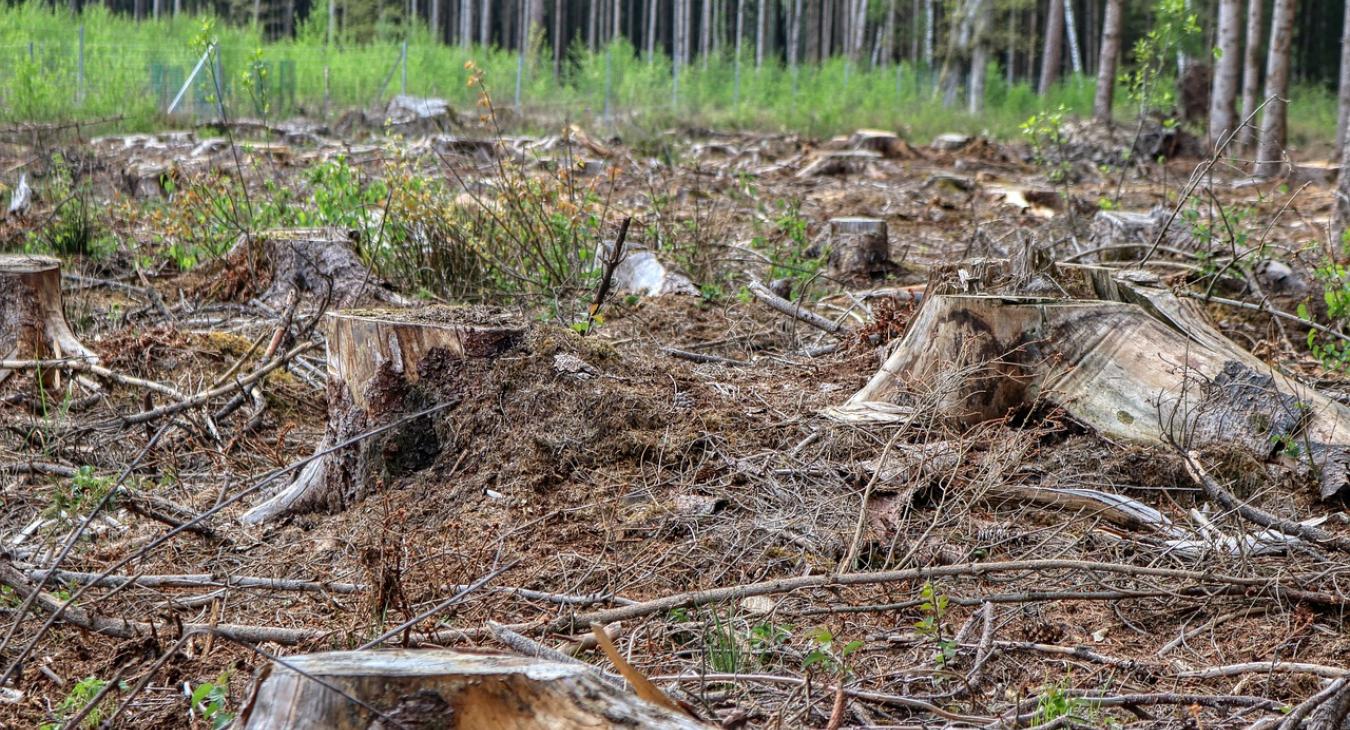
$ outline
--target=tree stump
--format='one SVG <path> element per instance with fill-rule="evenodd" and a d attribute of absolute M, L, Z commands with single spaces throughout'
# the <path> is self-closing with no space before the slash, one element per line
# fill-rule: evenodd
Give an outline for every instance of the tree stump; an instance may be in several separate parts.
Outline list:
<path fill-rule="evenodd" d="M 1060 265 L 1057 271 L 1068 291 L 1087 291 L 1089 299 L 1050 299 L 1026 296 L 937 294 L 924 297 L 924 305 L 884 365 L 862 389 L 830 415 L 846 420 L 894 421 L 899 408 L 934 408 L 952 426 L 963 427 L 1054 406 L 1108 438 L 1146 445 L 1219 446 L 1240 450 L 1264 462 L 1292 444 L 1299 457 L 1316 470 L 1322 497 L 1330 497 L 1350 484 L 1350 408 L 1273 369 L 1217 331 L 1194 302 L 1179 300 L 1168 290 L 1131 281 L 1128 274 L 1095 267 Z"/>
<path fill-rule="evenodd" d="M 828 263 L 828 272 L 831 277 L 843 281 L 869 280 L 883 276 L 895 270 L 895 264 L 890 260 L 887 224 L 883 220 L 855 217 L 831 218 Z"/>
<path fill-rule="evenodd" d="M 882 155 L 872 150 L 860 149 L 856 150 L 841 150 L 824 152 L 799 170 L 796 174 L 797 179 L 824 176 L 840 176 L 857 175 L 865 173 L 871 163 L 882 158 Z"/>
<path fill-rule="evenodd" d="M 336 309 L 367 304 L 383 304 L 406 307 L 412 303 L 394 291 L 389 284 L 373 274 L 361 259 L 350 236 L 346 232 L 327 228 L 278 229 L 265 232 L 253 239 L 242 236 L 230 251 L 229 258 L 237 262 L 247 257 L 262 254 L 271 272 L 270 285 L 257 298 L 276 307 L 283 306 L 293 290 L 327 303 Z"/>
<path fill-rule="evenodd" d="M 40 360 L 79 358 L 95 365 L 99 359 L 79 341 L 71 330 L 64 316 L 61 291 L 60 260 L 51 257 L 16 254 L 0 254 L 0 309 L 0 359 Z M 44 369 L 41 374 L 43 387 L 59 388 L 59 369 Z M 4 382 L 14 371 L 0 369 L 0 383 Z"/>
<path fill-rule="evenodd" d="M 916 152 L 894 132 L 871 129 L 861 129 L 854 132 L 848 139 L 848 144 L 851 149 L 862 150 L 869 150 L 889 159 L 911 159 L 917 156 Z"/>
<path fill-rule="evenodd" d="M 647 702 L 603 682 L 586 667 L 504 655 L 474 654 L 443 650 L 382 650 L 320 653 L 287 657 L 267 670 L 237 722 L 245 730 L 392 730 L 420 730 L 443 729 L 560 730 L 606 728 L 649 728 L 663 730 L 698 730 L 708 727 L 691 718 Z"/>
<path fill-rule="evenodd" d="M 389 425 L 432 407 L 456 400 L 462 384 L 459 378 L 466 358 L 493 358 L 513 348 L 524 335 L 525 327 L 506 315 L 485 308 L 440 306 L 417 310 L 347 310 L 325 314 L 327 341 L 327 420 L 325 434 L 313 459 L 287 488 L 241 516 L 244 523 L 255 524 L 298 512 L 338 511 L 376 491 L 383 482 L 410 475 L 431 465 L 439 455 L 441 442 L 432 413 L 417 417 L 361 442 L 326 454 L 331 448 L 373 429 Z"/>

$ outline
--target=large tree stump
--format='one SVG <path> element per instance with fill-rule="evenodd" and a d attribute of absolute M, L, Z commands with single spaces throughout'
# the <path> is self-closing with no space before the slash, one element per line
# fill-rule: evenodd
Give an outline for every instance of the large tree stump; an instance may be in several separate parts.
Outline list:
<path fill-rule="evenodd" d="M 95 365 L 99 359 L 79 341 L 70 329 L 63 312 L 59 260 L 51 257 L 14 254 L 0 254 L 0 337 L 0 359 L 40 360 L 79 358 Z M 59 369 L 43 369 L 43 387 L 59 387 Z M 0 369 L 0 383 L 4 382 L 14 371 Z"/>
<path fill-rule="evenodd" d="M 1094 267 L 1060 266 L 1057 270 L 1067 289 L 1087 292 L 1097 298 L 1062 300 L 1020 296 L 939 294 L 927 297 L 905 336 L 869 383 L 832 414 L 847 420 L 896 420 L 897 409 L 934 407 L 952 426 L 963 427 L 1044 407 L 1060 407 L 1075 420 L 1114 440 L 1153 445 L 1173 443 L 1189 448 L 1217 446 L 1242 450 L 1263 461 L 1283 450 L 1295 451 L 1317 469 L 1322 497 L 1329 497 L 1346 486 L 1350 471 L 1350 408 L 1275 370 L 1219 333 L 1193 302 L 1178 300 L 1170 291 L 1130 281 L 1129 275 Z"/>
<path fill-rule="evenodd" d="M 856 217 L 842 217 L 829 220 L 830 233 L 828 261 L 828 270 L 831 277 L 843 281 L 869 280 L 883 276 L 895 270 L 895 264 L 890 260 L 887 224 L 884 220 Z"/>
<path fill-rule="evenodd" d="M 684 715 L 652 704 L 603 682 L 586 667 L 511 656 L 474 654 L 442 650 L 382 650 L 321 653 L 288 657 L 268 669 L 237 722 L 245 730 L 346 730 L 405 729 L 562 730 L 608 728 L 647 728 L 663 730 L 696 730 L 708 727 Z"/>
<path fill-rule="evenodd" d="M 315 453 L 320 454 L 366 432 L 458 398 L 462 365 L 467 358 L 492 358 L 512 348 L 524 335 L 524 327 L 510 318 L 488 309 L 440 306 L 414 312 L 394 310 L 348 310 L 325 315 L 328 373 L 326 431 Z M 254 524 L 297 512 L 338 511 L 376 491 L 382 483 L 420 471 L 433 463 L 440 451 L 440 439 L 431 413 L 311 461 L 287 488 L 243 515 L 242 522 Z"/>
<path fill-rule="evenodd" d="M 408 306 L 411 302 L 394 291 L 390 285 L 371 272 L 357 252 L 351 237 L 346 232 L 328 228 L 278 229 L 264 232 L 255 238 L 241 236 L 230 252 L 229 258 L 237 263 L 252 256 L 253 263 L 265 265 L 271 273 L 269 287 L 257 297 L 274 306 L 282 306 L 293 290 L 325 302 L 334 309 L 373 304 Z"/>

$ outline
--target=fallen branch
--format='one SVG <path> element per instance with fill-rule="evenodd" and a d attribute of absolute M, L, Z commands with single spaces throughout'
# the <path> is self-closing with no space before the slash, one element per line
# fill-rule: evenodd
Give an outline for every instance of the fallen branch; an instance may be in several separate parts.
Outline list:
<path fill-rule="evenodd" d="M 1272 661 L 1268 662 L 1251 662 L 1209 667 L 1181 672 L 1176 675 L 1183 678 L 1207 678 L 1224 677 L 1256 673 L 1268 673 L 1306 674 L 1329 679 L 1341 679 L 1350 677 L 1350 669 L 1309 663 Z"/>
<path fill-rule="evenodd" d="M 1183 452 L 1178 448 L 1183 458 L 1187 472 L 1202 488 L 1209 497 L 1217 502 L 1225 509 L 1236 513 L 1244 519 L 1257 525 L 1323 546 L 1350 553 L 1350 539 L 1333 535 L 1323 530 L 1279 517 L 1251 506 L 1239 500 L 1210 476 L 1199 462 L 1199 454 L 1194 451 Z"/>
<path fill-rule="evenodd" d="M 209 574 L 171 574 L 131 576 L 123 575 L 102 575 L 97 573 L 61 570 L 34 569 L 27 571 L 29 579 L 59 581 L 103 587 L 118 588 L 129 585 L 148 588 L 230 588 L 287 591 L 318 591 L 345 594 L 359 593 L 367 590 L 367 586 L 362 584 L 239 576 L 216 576 Z"/>
<path fill-rule="evenodd" d="M 844 334 L 849 332 L 848 328 L 801 307 L 800 303 L 793 303 L 775 294 L 757 280 L 751 280 L 747 288 L 754 297 L 779 312 L 831 334 Z"/>

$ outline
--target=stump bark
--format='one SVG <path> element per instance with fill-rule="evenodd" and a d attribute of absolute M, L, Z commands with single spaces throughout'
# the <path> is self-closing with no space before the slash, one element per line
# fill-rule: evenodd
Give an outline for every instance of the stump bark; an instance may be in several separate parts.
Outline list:
<path fill-rule="evenodd" d="M 400 728 L 407 730 L 451 729 L 556 730 L 607 728 L 650 728 L 664 730 L 695 730 L 708 727 L 688 717 L 642 700 L 602 681 L 586 667 L 504 655 L 473 654 L 442 650 L 382 650 L 321 653 L 287 657 L 284 664 L 277 663 L 263 676 L 238 721 L 243 730 L 368 730 Z"/>
<path fill-rule="evenodd" d="M 1152 445 L 1175 443 L 1189 449 L 1217 445 L 1241 450 L 1264 462 L 1283 450 L 1294 452 L 1316 469 L 1323 498 L 1343 490 L 1350 473 L 1350 409 L 1322 393 L 1275 370 L 1219 333 L 1194 302 L 1180 300 L 1168 290 L 1130 280 L 1130 275 L 1096 267 L 1060 265 L 1056 271 L 1066 290 L 1087 292 L 1085 299 L 1051 299 L 1029 296 L 946 294 L 931 286 L 922 308 L 879 372 L 832 415 L 848 420 L 896 420 L 898 408 L 935 406 L 947 423 L 960 428 L 1045 407 L 1058 408 L 1109 439 Z"/>
<path fill-rule="evenodd" d="M 0 359 L 40 360 L 78 358 L 94 364 L 98 363 L 98 357 L 83 345 L 70 329 L 63 312 L 59 260 L 51 257 L 14 254 L 0 254 L 0 309 Z M 43 369 L 41 373 L 44 388 L 59 387 L 59 369 Z M 0 383 L 4 382 L 14 371 L 0 369 Z"/>
<path fill-rule="evenodd" d="M 895 270 L 895 264 L 890 260 L 887 224 L 884 220 L 856 217 L 843 217 L 830 220 L 830 234 L 828 264 L 829 275 L 833 278 L 845 281 L 868 280 L 881 277 Z"/>
<path fill-rule="evenodd" d="M 314 458 L 288 487 L 240 517 L 245 524 L 256 524 L 290 514 L 317 511 L 338 511 L 378 490 L 382 483 L 410 475 L 431 465 L 441 451 L 433 413 L 406 420 L 410 415 L 458 399 L 465 359 L 493 358 L 513 348 L 524 335 L 525 327 L 501 313 L 483 308 L 433 307 L 414 312 L 399 310 L 347 310 L 325 314 L 328 371 L 326 431 Z M 391 429 L 331 453 L 323 453 L 367 431 L 407 420 Z"/>
<path fill-rule="evenodd" d="M 272 306 L 282 306 L 292 291 L 326 302 L 334 309 L 373 304 L 408 306 L 411 302 L 394 291 L 389 284 L 373 274 L 361 259 L 350 236 L 346 232 L 328 228 L 278 229 L 262 233 L 254 240 L 242 236 L 230 251 L 230 260 L 238 261 L 249 256 L 263 256 L 272 272 L 269 287 L 257 297 Z"/>

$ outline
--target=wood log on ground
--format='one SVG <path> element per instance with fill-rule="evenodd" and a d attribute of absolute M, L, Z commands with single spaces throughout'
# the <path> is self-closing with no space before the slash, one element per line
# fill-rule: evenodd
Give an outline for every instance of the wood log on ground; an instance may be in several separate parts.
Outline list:
<path fill-rule="evenodd" d="M 346 232 L 325 228 L 307 229 L 278 229 L 265 232 L 252 239 L 241 236 L 230 252 L 229 259 L 237 263 L 251 259 L 255 262 L 264 261 L 271 273 L 269 287 L 257 297 L 272 306 L 282 306 L 293 290 L 338 308 L 377 303 L 406 307 L 412 302 L 392 290 L 389 284 L 373 274 L 361 259 L 350 237 Z"/>
<path fill-rule="evenodd" d="M 868 280 L 881 277 L 896 270 L 896 265 L 890 260 L 887 224 L 883 220 L 858 217 L 842 217 L 829 220 L 830 234 L 828 264 L 828 272 L 832 278 L 843 281 Z"/>
<path fill-rule="evenodd" d="M 840 150 L 825 152 L 800 169 L 796 174 L 797 179 L 824 176 L 841 176 L 858 175 L 867 172 L 869 164 L 880 159 L 883 155 L 871 150 Z"/>
<path fill-rule="evenodd" d="M 709 727 L 687 716 L 645 701 L 604 682 L 586 667 L 506 655 L 476 654 L 443 650 L 385 650 L 333 652 L 293 656 L 274 663 L 263 675 L 237 722 L 245 730 L 369 730 L 382 729 L 427 730 L 438 728 L 513 730 L 558 730 L 606 728 L 648 728 L 666 730 L 697 730 Z"/>
<path fill-rule="evenodd" d="M 64 316 L 62 305 L 60 263 L 57 258 L 17 254 L 0 254 L 0 307 L 0 360 L 46 360 L 79 359 L 95 365 L 99 359 L 80 342 L 71 330 Z M 49 368 L 40 371 L 44 388 L 59 388 L 59 370 Z M 0 370 L 0 383 L 4 382 L 14 371 Z"/>
<path fill-rule="evenodd" d="M 459 365 L 467 358 L 495 358 L 515 346 L 524 335 L 524 326 L 507 316 L 486 308 L 441 306 L 415 312 L 398 310 L 346 310 L 325 315 L 328 367 L 326 432 L 316 452 L 320 454 L 358 435 L 453 399 L 458 389 Z M 287 488 L 243 515 L 242 521 L 252 525 L 301 511 L 338 511 L 374 492 L 381 483 L 415 473 L 429 466 L 439 454 L 440 440 L 431 415 L 424 416 L 356 444 L 311 460 Z"/>
<path fill-rule="evenodd" d="M 1274 369 L 1220 334 L 1197 305 L 1147 283 L 1147 278 L 1095 267 L 1060 265 L 1056 273 L 1068 291 L 1087 294 L 1084 299 L 1053 299 L 1025 296 L 942 294 L 930 296 L 885 364 L 862 389 L 831 415 L 848 420 L 868 420 L 867 411 L 876 409 L 876 420 L 894 420 L 895 408 L 919 401 L 935 403 L 946 422 L 961 428 L 1050 406 L 1062 408 L 1069 416 L 1113 440 L 1145 444 L 1175 443 L 1195 450 L 1213 446 L 1242 450 L 1263 463 L 1281 452 L 1298 455 L 1313 466 L 1324 498 L 1340 492 L 1350 478 L 1350 408 Z"/>

